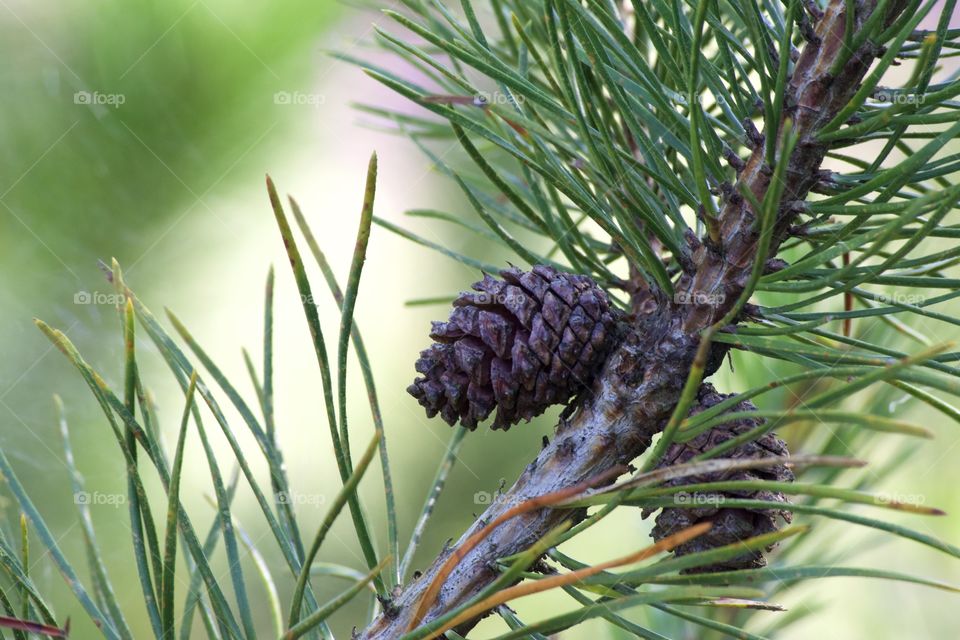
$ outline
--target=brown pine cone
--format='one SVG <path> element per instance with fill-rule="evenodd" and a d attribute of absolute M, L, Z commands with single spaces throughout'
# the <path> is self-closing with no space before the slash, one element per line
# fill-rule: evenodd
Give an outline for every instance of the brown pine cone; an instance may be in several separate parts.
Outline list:
<path fill-rule="evenodd" d="M 616 340 L 618 311 L 612 308 L 605 292 L 588 276 L 565 273 L 539 264 L 527 273 L 514 267 L 500 272 L 503 281 L 485 274 L 483 280 L 472 285 L 474 292 L 462 293 L 453 303 L 454 308 L 448 322 L 434 322 L 430 336 L 436 342 L 421 353 L 415 368 L 421 375 L 407 389 L 432 417 L 438 413 L 450 426 L 458 423 L 472 429 L 497 409 L 492 428 L 505 430 L 522 419 L 528 420 L 544 412 L 550 405 L 567 402 L 575 393 L 588 387 Z"/>
<path fill-rule="evenodd" d="M 713 521 L 713 527 L 706 533 L 674 549 L 675 556 L 705 551 L 778 530 L 782 522 L 791 522 L 791 512 L 778 509 L 723 508 L 724 498 L 760 500 L 783 503 L 788 501 L 781 491 L 730 491 L 676 493 L 675 498 L 699 506 L 664 507 L 657 516 L 651 535 L 657 541 L 702 521 Z M 696 456 L 761 424 L 761 419 L 739 419 L 714 427 L 688 442 L 671 444 L 657 468 L 662 468 L 689 462 Z M 794 473 L 783 464 L 777 466 L 685 477 L 664 482 L 664 486 L 680 487 L 684 485 L 708 482 L 748 480 L 794 481 Z M 784 442 L 773 433 L 767 433 L 758 439 L 744 444 L 723 454 L 723 458 L 752 459 L 789 456 L 789 452 Z M 685 573 L 712 572 L 755 568 L 765 566 L 764 550 L 754 550 L 716 564 L 688 569 Z M 697 404 L 690 414 L 694 415 L 730 397 L 719 393 L 709 384 L 704 384 L 699 391 Z M 734 407 L 733 411 L 756 411 L 756 406 L 746 401 Z"/>

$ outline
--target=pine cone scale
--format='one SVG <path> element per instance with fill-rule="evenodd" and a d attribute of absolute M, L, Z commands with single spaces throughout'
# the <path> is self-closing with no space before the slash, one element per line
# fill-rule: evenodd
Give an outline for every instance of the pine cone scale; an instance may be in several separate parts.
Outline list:
<path fill-rule="evenodd" d="M 659 540 L 705 520 L 713 521 L 713 527 L 705 534 L 675 548 L 673 553 L 678 556 L 708 550 L 779 530 L 781 521 L 790 523 L 791 511 L 776 508 L 750 509 L 723 506 L 726 498 L 748 499 L 777 503 L 788 503 L 787 497 L 782 492 L 766 490 L 727 490 L 712 492 L 696 492 L 691 495 L 681 492 L 684 485 L 732 480 L 771 480 L 781 482 L 792 482 L 795 476 L 788 466 L 780 464 L 774 466 L 724 473 L 701 474 L 668 481 L 665 485 L 676 487 L 679 494 L 701 506 L 664 507 L 658 514 L 650 536 Z M 671 444 L 657 468 L 664 468 L 689 462 L 699 454 L 755 428 L 760 424 L 759 420 L 746 418 L 719 425 L 687 442 Z M 746 459 L 789 456 L 787 445 L 773 433 L 769 432 L 728 452 L 724 457 Z M 749 551 L 720 563 L 691 569 L 684 572 L 693 573 L 745 569 L 763 567 L 766 563 L 764 552 L 773 548 Z M 729 397 L 716 392 L 710 384 L 704 384 L 698 395 L 698 405 L 693 414 L 715 405 Z M 743 402 L 732 410 L 738 412 L 756 410 L 750 402 Z"/>
<path fill-rule="evenodd" d="M 424 406 L 429 417 L 439 414 L 447 422 L 473 428 L 497 409 L 493 427 L 505 429 L 523 419 L 528 420 L 543 412 L 549 405 L 565 401 L 588 386 L 615 341 L 620 313 L 611 307 L 607 294 L 587 276 L 564 273 L 540 264 L 526 273 L 514 267 L 501 272 L 502 281 L 487 274 L 453 301 L 453 309 L 447 322 L 432 322 L 430 336 L 434 343 L 422 352 L 415 368 L 421 374 L 407 390 Z"/>
<path fill-rule="evenodd" d="M 480 311 L 479 316 L 479 323 L 480 337 L 487 346 L 492 349 L 497 357 L 503 358 L 512 344 L 515 331 L 515 326 L 508 319 L 496 312 L 490 311 Z"/>

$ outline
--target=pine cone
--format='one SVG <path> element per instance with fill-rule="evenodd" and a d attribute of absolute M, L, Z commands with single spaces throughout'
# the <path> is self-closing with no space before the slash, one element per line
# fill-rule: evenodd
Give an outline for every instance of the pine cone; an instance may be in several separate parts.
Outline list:
<path fill-rule="evenodd" d="M 784 503 L 788 501 L 782 492 L 764 491 L 731 491 L 703 492 L 673 494 L 700 506 L 663 508 L 657 517 L 651 535 L 657 541 L 704 520 L 713 521 L 713 527 L 706 533 L 674 549 L 673 553 L 677 556 L 708 550 L 779 530 L 782 521 L 790 523 L 792 512 L 778 509 L 723 508 L 723 498 L 760 500 Z M 712 428 L 690 441 L 671 445 L 658 466 L 662 468 L 689 462 L 696 456 L 761 424 L 761 419 L 738 419 Z M 664 486 L 680 487 L 684 485 L 725 480 L 764 480 L 792 482 L 795 475 L 783 464 L 771 467 L 684 477 L 665 482 Z M 752 459 L 789 456 L 789 452 L 784 442 L 773 433 L 767 433 L 758 439 L 744 444 L 724 454 L 724 458 Z M 689 569 L 684 573 L 695 573 L 757 568 L 766 564 L 763 550 L 754 550 L 716 564 Z M 718 393 L 710 384 L 704 384 L 698 394 L 698 402 L 691 415 L 713 406 L 731 396 Z M 739 412 L 756 410 L 754 404 L 744 401 L 732 410 Z"/>
<path fill-rule="evenodd" d="M 421 353 L 415 368 L 421 375 L 407 389 L 432 417 L 438 413 L 450 426 L 458 423 L 472 429 L 497 409 L 492 428 L 506 430 L 522 418 L 528 421 L 554 404 L 567 402 L 572 395 L 589 386 L 616 340 L 618 311 L 612 308 L 605 292 L 588 276 L 565 273 L 539 264 L 527 273 L 514 267 L 500 272 L 503 281 L 485 274 L 483 280 L 472 285 L 474 292 L 462 293 L 453 303 L 454 308 L 448 322 L 434 322 L 430 336 L 436 342 Z"/>

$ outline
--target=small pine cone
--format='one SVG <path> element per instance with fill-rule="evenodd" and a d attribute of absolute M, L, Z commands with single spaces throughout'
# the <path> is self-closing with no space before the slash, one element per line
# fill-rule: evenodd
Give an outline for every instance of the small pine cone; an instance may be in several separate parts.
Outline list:
<path fill-rule="evenodd" d="M 706 533 L 674 549 L 677 556 L 708 550 L 779 530 L 782 521 L 791 522 L 791 512 L 778 509 L 723 508 L 723 498 L 760 500 L 785 503 L 787 499 L 782 492 L 728 490 L 708 493 L 700 492 L 690 494 L 676 493 L 698 506 L 663 508 L 657 517 L 651 535 L 657 541 L 702 521 L 713 521 L 713 527 Z M 761 419 L 738 419 L 714 427 L 688 442 L 671 444 L 657 468 L 662 468 L 689 462 L 696 456 L 761 424 Z M 783 464 L 777 466 L 684 477 L 665 482 L 664 486 L 680 487 L 690 484 L 721 481 L 762 480 L 793 482 L 794 474 Z M 767 433 L 758 439 L 744 444 L 723 454 L 723 458 L 752 459 L 789 456 L 789 452 L 784 442 L 773 433 Z M 756 568 L 766 564 L 763 550 L 754 550 L 716 564 L 688 569 L 685 573 L 712 572 Z M 718 393 L 710 384 L 704 384 L 698 394 L 698 401 L 691 415 L 713 406 L 731 396 Z M 743 401 L 732 410 L 739 412 L 757 410 L 751 402 Z"/>
<path fill-rule="evenodd" d="M 462 293 L 453 303 L 454 308 L 447 322 L 434 322 L 430 336 L 435 342 L 421 353 L 415 368 L 421 375 L 407 389 L 432 417 L 438 413 L 449 425 L 460 424 L 471 429 L 497 409 L 492 428 L 505 430 L 522 419 L 528 420 L 544 412 L 550 405 L 567 402 L 575 393 L 588 387 L 616 340 L 618 311 L 612 308 L 605 292 L 588 276 L 565 273 L 539 264 L 527 273 L 514 267 L 500 272 L 502 280 L 484 274 L 483 280 L 472 285 L 473 292 Z"/>

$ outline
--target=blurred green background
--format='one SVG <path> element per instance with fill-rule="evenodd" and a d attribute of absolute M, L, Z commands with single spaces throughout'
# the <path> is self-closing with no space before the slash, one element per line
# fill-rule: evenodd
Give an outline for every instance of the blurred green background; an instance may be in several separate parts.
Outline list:
<path fill-rule="evenodd" d="M 297 506 L 304 532 L 313 531 L 339 484 L 319 397 L 320 381 L 296 294 L 262 186 L 265 172 L 298 199 L 341 278 L 349 265 L 367 157 L 376 148 L 381 160 L 377 215 L 414 227 L 425 236 L 496 263 L 504 257 L 470 239 L 402 218 L 404 209 L 426 206 L 464 212 L 465 207 L 411 144 L 368 127 L 350 105 L 354 100 L 397 107 L 397 99 L 354 68 L 326 56 L 328 48 L 376 57 L 363 43 L 378 16 L 324 2 L 233 2 L 218 0 L 39 2 L 0 0 L 2 131 L 0 202 L 0 442 L 68 556 L 83 565 L 83 549 L 51 398 L 55 392 L 64 398 L 78 462 L 92 493 L 123 494 L 124 469 L 108 426 L 79 377 L 32 324 L 35 316 L 64 331 L 112 386 L 120 386 L 123 350 L 116 316 L 96 260 L 117 257 L 131 285 L 157 316 L 169 306 L 252 401 L 239 348 L 246 345 L 259 359 L 263 282 L 271 263 L 278 272 L 276 395 L 278 428 L 292 481 L 305 498 Z M 404 391 L 430 320 L 446 313 L 439 307 L 405 307 L 406 299 L 451 294 L 475 280 L 479 274 L 376 228 L 356 314 L 374 361 L 396 482 L 402 544 L 408 537 L 451 431 L 438 421 L 428 421 Z M 789 608 L 828 605 L 822 613 L 786 632 L 783 637 L 947 638 L 956 635 L 956 596 L 905 585 L 836 578 L 786 598 Z M 553 426 L 550 415 L 505 434 L 480 431 L 470 435 L 414 566 L 427 562 L 447 538 L 458 536 L 481 508 L 473 498 L 515 478 Z M 952 513 L 960 512 L 957 427 L 932 415 L 926 421 L 939 438 L 916 449 L 913 465 L 875 489 L 917 494 Z M 133 566 L 125 507 L 94 503 L 93 515 L 110 573 L 137 638 L 150 635 Z M 899 541 L 878 547 L 859 531 L 847 531 L 850 541 L 822 538 L 827 554 L 834 542 L 864 547 L 859 564 L 905 570 L 957 583 L 958 567 L 929 549 Z M 650 522 L 624 511 L 570 547 L 572 556 L 601 561 L 646 544 Z M 183 399 L 146 337 L 140 347 L 143 376 L 158 402 L 166 445 L 172 446 Z M 94 637 L 96 632 L 35 540 L 32 573 L 42 592 L 50 593 L 59 617 L 73 619 L 76 638 Z M 184 497 L 201 531 L 211 520 L 209 473 L 195 441 L 187 452 Z M 284 597 L 291 591 L 288 577 L 250 494 L 241 488 L 236 516 L 271 564 Z M 349 518 L 339 521 L 321 559 L 362 568 Z M 376 470 L 364 483 L 363 493 L 382 547 L 386 523 Z M 351 397 L 355 449 L 373 433 L 361 391 Z M 571 603 L 560 594 L 519 603 L 520 616 L 531 620 Z M 736 374 L 723 373 L 718 386 L 727 391 L 768 374 L 740 357 Z M 960 530 L 956 517 L 912 524 L 954 542 Z M 334 629 L 344 636 L 362 619 L 366 606 L 359 601 L 339 614 Z M 620 637 L 597 623 L 562 635 L 569 638 Z M 4 499 L 5 529 L 12 540 L 19 511 Z M 345 583 L 317 579 L 321 598 L 336 593 Z M 335 328 L 338 314 L 331 303 L 320 306 L 326 326 Z M 265 609 L 254 612 L 265 638 L 271 632 Z M 217 438 L 223 468 L 232 466 L 226 444 Z M 256 447 L 238 426 L 237 435 L 251 451 Z M 776 622 L 771 612 L 758 616 L 762 626 Z M 486 622 L 477 633 L 490 634 L 498 623 Z M 251 580 L 252 601 L 261 602 L 257 584 Z"/>

